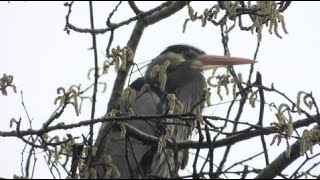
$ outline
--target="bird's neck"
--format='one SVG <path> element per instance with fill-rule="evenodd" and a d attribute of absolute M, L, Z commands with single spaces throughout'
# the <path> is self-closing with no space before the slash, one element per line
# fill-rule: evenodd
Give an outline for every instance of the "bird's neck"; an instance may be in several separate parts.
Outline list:
<path fill-rule="evenodd" d="M 166 85 L 166 89 L 168 93 L 173 93 L 176 95 L 180 102 L 184 104 L 184 112 L 187 113 L 193 110 L 192 114 L 193 113 L 200 113 L 203 107 L 203 104 L 202 99 L 204 91 L 206 88 L 206 82 L 201 70 L 197 71 L 191 71 L 182 73 L 180 72 L 168 75 L 167 83 Z M 192 108 L 197 104 L 200 105 L 195 108 Z"/>

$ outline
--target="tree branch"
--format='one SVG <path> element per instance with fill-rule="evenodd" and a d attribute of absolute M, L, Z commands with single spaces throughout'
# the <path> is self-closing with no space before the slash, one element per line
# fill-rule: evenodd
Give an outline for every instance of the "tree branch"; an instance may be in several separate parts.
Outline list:
<path fill-rule="evenodd" d="M 264 114 L 265 100 L 264 93 L 263 89 L 259 88 L 258 89 L 260 100 L 260 106 L 259 119 L 257 124 L 263 127 L 263 120 Z M 269 160 L 268 151 L 264 136 L 262 134 L 261 138 L 261 141 L 264 154 L 265 158 L 265 161 L 266 165 L 269 165 Z M 256 78 L 256 82 L 255 83 L 260 86 L 262 86 L 262 77 L 260 72 L 257 72 Z"/>
<path fill-rule="evenodd" d="M 276 159 L 263 169 L 262 170 L 255 178 L 256 179 L 272 179 L 276 177 L 279 174 L 293 162 L 301 156 L 300 153 L 300 146 L 301 142 L 302 141 L 298 140 L 292 145 L 291 146 L 291 151 L 290 156 L 288 159 L 286 156 L 286 151 L 285 151 L 276 158 Z M 313 129 L 319 129 L 319 126 L 317 126 L 317 127 Z M 315 143 L 317 142 L 312 142 Z"/>
<path fill-rule="evenodd" d="M 179 116 L 186 117 L 191 115 L 176 115 L 171 115 L 149 116 L 134 116 L 124 117 L 102 118 L 82 121 L 78 123 L 70 124 L 66 125 L 62 123 L 60 123 L 54 126 L 49 126 L 48 128 L 44 129 L 35 130 L 19 131 L 19 136 L 36 135 L 42 135 L 42 134 L 57 130 L 66 130 L 79 127 L 91 125 L 89 124 L 93 123 L 97 123 L 109 121 L 113 121 L 136 120 L 138 119 L 143 120 L 157 119 L 166 118 L 179 118 Z M 212 142 L 213 148 L 221 147 L 227 145 L 233 144 L 258 136 L 263 135 L 267 135 L 278 132 L 276 127 L 271 126 L 255 130 L 249 131 L 245 131 L 242 133 L 230 136 L 226 138 Z M 144 133 L 129 125 L 124 123 L 128 131 L 132 136 L 146 144 L 158 143 L 157 137 L 152 136 Z M 298 120 L 292 124 L 294 129 L 304 127 L 314 123 L 314 120 L 318 118 L 315 115 L 311 118 L 307 118 Z M 190 148 L 195 149 L 199 146 L 197 141 L 177 141 L 178 148 L 183 149 Z M 18 137 L 18 131 L 4 132 L 0 132 L 0 137 Z M 201 146 L 203 148 L 209 148 L 209 144 L 207 142 L 203 142 Z M 214 118 L 219 119 L 219 117 L 211 117 Z M 195 114 L 193 118 L 197 118 Z"/>
<path fill-rule="evenodd" d="M 94 54 L 94 73 L 95 71 L 94 78 L 94 86 L 92 98 L 91 118 L 92 119 L 94 119 L 95 112 L 96 98 L 97 89 L 99 73 L 98 72 L 98 61 L 97 50 L 96 35 L 93 33 L 91 33 L 92 37 L 93 50 Z M 89 1 L 90 15 L 90 19 L 91 29 L 94 29 L 94 21 L 93 8 L 92 1 Z M 89 140 L 89 146 L 92 147 L 93 143 L 93 125 L 95 124 L 90 124 L 90 128 L 89 135 L 90 133 Z"/>
<path fill-rule="evenodd" d="M 166 6 L 161 5 L 158 7 L 162 7 L 161 10 L 156 11 L 152 14 L 142 19 L 139 19 L 136 24 L 129 40 L 127 44 L 128 47 L 135 53 L 140 40 L 144 30 L 147 26 L 155 23 L 161 21 L 161 20 L 170 16 L 175 13 L 181 9 L 186 5 L 186 1 L 180 1 L 176 2 L 172 2 L 170 5 Z M 127 77 L 130 69 L 133 63 L 127 63 L 126 69 L 124 70 L 119 70 L 118 74 L 116 78 L 112 92 L 112 93 L 108 106 L 107 112 L 109 112 L 113 109 L 117 108 L 120 103 L 121 96 L 124 86 Z"/>
<path fill-rule="evenodd" d="M 64 29 L 70 29 L 76 32 L 83 33 L 88 33 L 103 34 L 109 31 L 114 30 L 121 27 L 121 26 L 130 24 L 132 22 L 138 20 L 138 21 L 144 17 L 149 15 L 155 12 L 160 11 L 165 7 L 170 5 L 173 4 L 178 4 L 182 2 L 179 2 L 175 3 L 168 1 L 157 7 L 149 11 L 138 14 L 138 15 L 121 22 L 116 24 L 112 24 L 107 28 L 94 29 L 94 30 L 86 28 L 79 28 L 73 25 L 69 22 L 69 16 L 66 17 L 66 28 Z M 69 8 L 69 12 L 70 10 L 72 8 Z"/>
<path fill-rule="evenodd" d="M 138 14 L 142 12 L 136 5 L 134 1 L 128 1 L 128 3 L 131 8 L 134 12 L 136 14 Z"/>

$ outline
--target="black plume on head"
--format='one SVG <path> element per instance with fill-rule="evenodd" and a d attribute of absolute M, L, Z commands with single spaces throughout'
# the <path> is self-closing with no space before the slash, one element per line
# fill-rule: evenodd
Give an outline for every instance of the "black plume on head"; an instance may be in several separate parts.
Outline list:
<path fill-rule="evenodd" d="M 168 47 L 160 54 L 164 54 L 169 52 L 173 52 L 178 54 L 182 54 L 187 52 L 191 50 L 196 53 L 199 54 L 204 54 L 204 52 L 203 51 L 196 48 L 192 46 L 186 45 L 173 45 Z"/>

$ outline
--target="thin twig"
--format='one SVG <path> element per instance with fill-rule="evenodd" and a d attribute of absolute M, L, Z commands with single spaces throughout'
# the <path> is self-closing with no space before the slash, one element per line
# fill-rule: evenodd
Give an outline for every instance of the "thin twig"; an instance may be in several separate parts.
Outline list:
<path fill-rule="evenodd" d="M 83 33 L 88 33 L 103 34 L 109 31 L 114 30 L 123 26 L 123 25 L 127 25 L 134 21 L 141 19 L 146 16 L 150 15 L 162 9 L 167 6 L 171 5 L 173 2 L 168 1 L 157 7 L 146 12 L 143 12 L 137 15 L 119 23 L 110 25 L 110 27 L 106 28 L 99 29 L 95 29 L 79 28 L 73 25 L 69 22 L 69 19 L 67 19 L 66 24 L 67 28 L 70 29 L 71 29 L 76 32 Z"/>
<path fill-rule="evenodd" d="M 139 161 L 138 161 L 134 151 L 136 149 L 134 149 L 131 141 L 129 136 L 128 135 L 126 139 L 129 143 L 130 147 L 133 157 L 134 160 L 137 166 L 137 170 L 138 169 L 140 174 L 143 179 L 144 179 L 144 174 L 140 166 Z"/>
<path fill-rule="evenodd" d="M 264 110 L 265 104 L 265 100 L 264 93 L 263 89 L 259 88 L 258 90 L 260 99 L 259 119 L 257 125 L 264 127 L 263 126 Z M 264 136 L 262 134 L 261 139 L 263 150 L 265 157 L 265 161 L 266 165 L 269 165 L 269 159 L 267 147 Z M 261 72 L 257 72 L 256 79 L 256 84 L 262 86 L 262 77 L 260 73 Z"/>
<path fill-rule="evenodd" d="M 197 172 L 197 165 L 199 154 L 201 149 L 201 145 L 203 141 L 204 138 L 201 130 L 200 123 L 201 122 L 197 121 L 197 125 L 199 136 L 198 144 L 196 153 L 195 158 L 193 164 L 193 171 L 192 178 L 194 179 L 198 179 L 201 177 L 197 175 L 200 175 Z"/>
<path fill-rule="evenodd" d="M 94 119 L 95 113 L 96 99 L 98 80 L 99 75 L 98 70 L 98 63 L 97 48 L 96 37 L 95 33 L 91 33 L 92 37 L 92 41 L 94 54 L 94 61 L 95 73 L 94 88 L 92 98 L 92 104 L 91 115 L 91 119 Z M 95 30 L 94 25 L 93 8 L 92 1 L 89 1 L 90 15 L 91 29 Z M 93 143 L 93 125 L 95 124 L 91 124 L 90 127 L 90 133 L 89 142 L 89 146 L 92 147 Z"/>
<path fill-rule="evenodd" d="M 115 6 L 114 10 L 110 13 L 108 18 L 107 19 L 106 23 L 109 28 L 111 24 L 111 19 L 114 14 L 118 9 L 119 6 L 121 5 L 122 1 L 118 1 L 120 2 Z"/>
<path fill-rule="evenodd" d="M 258 179 L 272 179 L 276 177 L 278 175 L 293 162 L 301 156 L 300 152 L 301 140 L 297 140 L 294 144 L 291 145 L 290 149 L 291 149 L 289 157 L 288 158 L 286 150 L 283 152 L 274 160 L 259 173 L 255 178 Z M 315 139 L 311 139 L 312 143 L 315 144 Z M 318 126 L 313 129 L 318 129 L 319 131 L 319 126 Z"/>
<path fill-rule="evenodd" d="M 57 179 L 56 178 L 52 170 L 52 166 L 51 168 L 50 165 L 47 163 L 48 161 L 45 155 L 44 157 L 45 161 L 51 174 L 53 178 L 53 179 Z M 52 163 L 52 162 L 51 161 L 51 163 Z"/>
<path fill-rule="evenodd" d="M 251 160 L 259 156 L 265 152 L 260 152 L 262 153 L 259 153 L 253 156 L 243 160 L 239 162 L 237 162 L 235 163 L 225 170 L 226 171 L 227 171 L 233 168 L 234 167 L 236 167 L 238 165 L 243 164 L 243 163 Z"/>
<path fill-rule="evenodd" d="M 111 30 L 110 33 L 110 35 L 108 43 L 106 50 L 107 59 L 108 58 L 112 57 L 111 56 L 110 54 L 110 50 L 113 40 L 114 34 L 114 30 Z"/>
<path fill-rule="evenodd" d="M 247 94 L 245 93 L 241 93 L 241 97 L 242 97 L 240 101 L 238 111 L 234 121 L 237 122 L 239 122 L 244 108 L 245 103 L 247 99 Z M 227 25 L 225 24 L 223 25 L 221 25 L 221 30 L 222 42 L 224 49 L 224 51 L 225 55 L 230 54 L 230 52 L 228 46 L 228 41 L 229 37 L 227 33 L 225 33 L 223 27 Z M 221 161 L 218 168 L 218 172 L 222 172 L 225 162 L 226 164 L 227 158 L 231 149 L 231 145 L 228 145 L 226 148 L 225 152 Z M 229 119 L 229 116 L 234 103 L 231 103 L 231 104 L 228 109 L 227 118 L 225 119 Z M 233 68 L 230 68 L 230 73 L 235 79 L 237 76 Z M 233 125 L 232 133 L 234 133 L 237 131 L 238 125 L 237 123 Z M 242 90 L 243 88 L 241 84 L 239 83 L 237 83 L 239 90 Z"/>
<path fill-rule="evenodd" d="M 247 84 L 251 84 L 251 79 L 254 69 L 254 64 L 251 64 L 249 75 L 248 79 Z M 254 54 L 254 58 L 252 59 L 256 60 L 257 58 L 260 47 L 260 42 L 261 41 L 257 40 L 257 44 L 256 49 Z"/>
<path fill-rule="evenodd" d="M 128 136 L 126 134 L 125 137 L 125 153 L 127 164 L 128 165 L 131 177 L 132 180 L 134 177 L 133 173 L 133 169 L 132 169 L 130 161 L 128 151 L 129 153 L 128 148 L 128 140 L 130 140 Z M 140 169 L 139 170 L 140 172 Z"/>
<path fill-rule="evenodd" d="M 288 179 L 291 179 L 295 176 L 297 176 L 297 174 L 302 167 L 308 162 L 313 159 L 319 156 L 320 156 L 320 153 L 317 154 L 311 157 L 306 157 L 306 158 L 301 164 L 294 172 Z"/>
<path fill-rule="evenodd" d="M 209 126 L 205 125 L 205 129 L 207 141 L 209 145 L 208 155 L 209 159 L 209 175 L 210 179 L 215 179 L 216 177 L 214 175 L 213 171 L 214 161 L 213 163 L 214 159 L 214 150 L 212 144 L 210 133 L 208 129 L 208 127 Z"/>

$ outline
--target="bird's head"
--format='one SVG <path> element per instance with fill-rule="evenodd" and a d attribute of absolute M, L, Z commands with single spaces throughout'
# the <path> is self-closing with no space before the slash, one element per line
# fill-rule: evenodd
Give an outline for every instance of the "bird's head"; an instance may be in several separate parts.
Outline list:
<path fill-rule="evenodd" d="M 204 51 L 192 46 L 188 45 L 172 45 L 167 48 L 158 56 L 152 61 L 148 68 L 146 72 L 146 77 L 149 77 L 152 70 L 154 66 L 164 64 L 168 60 L 170 63 L 167 68 L 167 72 L 171 72 L 178 71 L 182 73 L 202 72 L 204 70 L 225 66 L 245 64 L 252 64 L 256 62 L 252 60 L 243 58 L 232 57 L 222 56 L 211 55 L 207 55 Z"/>
<path fill-rule="evenodd" d="M 161 54 L 154 59 L 148 67 L 145 76 L 146 80 L 156 80 L 152 77 L 154 76 L 156 77 L 155 73 L 152 73 L 154 68 L 158 65 L 160 66 L 169 62 L 169 64 L 166 69 L 166 73 L 167 77 L 166 81 L 165 86 L 166 91 L 170 93 L 182 88 L 190 92 L 193 89 L 198 89 L 201 93 L 206 85 L 206 81 L 202 73 L 205 69 L 206 70 L 223 66 L 237 65 L 244 64 L 252 64 L 256 62 L 256 61 L 251 60 L 243 58 L 230 57 L 222 56 L 208 55 L 203 51 L 199 49 L 192 46 L 186 45 L 173 45 L 164 50 Z M 189 90 L 187 90 L 186 86 L 190 86 Z"/>

